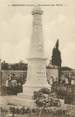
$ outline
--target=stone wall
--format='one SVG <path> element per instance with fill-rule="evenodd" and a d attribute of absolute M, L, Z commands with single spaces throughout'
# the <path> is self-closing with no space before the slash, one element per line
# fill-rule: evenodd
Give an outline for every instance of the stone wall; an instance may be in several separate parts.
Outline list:
<path fill-rule="evenodd" d="M 57 81 L 58 79 L 59 74 L 58 69 L 59 68 L 47 68 L 47 79 L 50 85 L 51 83 L 52 85 L 53 81 Z"/>
<path fill-rule="evenodd" d="M 17 77 L 18 78 L 22 78 L 26 79 L 27 73 L 27 71 L 19 70 L 2 70 L 0 74 L 0 86 L 2 81 L 2 85 L 5 85 L 6 80 L 7 80 L 9 75 L 14 73 Z M 51 85 L 53 79 L 55 81 L 58 80 L 58 69 L 56 68 L 47 68 L 46 70 L 47 76 L 47 80 L 51 82 L 50 83 Z"/>

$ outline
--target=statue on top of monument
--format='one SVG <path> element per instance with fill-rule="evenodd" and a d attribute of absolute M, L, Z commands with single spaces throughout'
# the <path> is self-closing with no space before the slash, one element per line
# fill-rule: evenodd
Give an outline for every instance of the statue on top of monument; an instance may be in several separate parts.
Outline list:
<path fill-rule="evenodd" d="M 61 57 L 61 53 L 59 49 L 59 40 L 57 40 L 57 41 L 54 48 L 53 47 L 52 56 L 52 60 L 51 61 L 52 65 L 58 66 L 61 67 L 61 61 L 62 63 Z"/>

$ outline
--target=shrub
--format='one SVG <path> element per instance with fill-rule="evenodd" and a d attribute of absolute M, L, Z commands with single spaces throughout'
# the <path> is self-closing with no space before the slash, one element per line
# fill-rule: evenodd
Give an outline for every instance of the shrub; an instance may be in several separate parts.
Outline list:
<path fill-rule="evenodd" d="M 56 98 L 56 95 L 55 94 L 50 92 L 50 90 L 46 88 L 47 89 L 44 88 L 42 89 L 38 90 L 40 91 L 34 92 L 34 96 L 35 104 L 36 102 L 37 106 L 42 107 L 47 107 L 56 106 L 57 107 L 61 105 L 60 100 Z"/>

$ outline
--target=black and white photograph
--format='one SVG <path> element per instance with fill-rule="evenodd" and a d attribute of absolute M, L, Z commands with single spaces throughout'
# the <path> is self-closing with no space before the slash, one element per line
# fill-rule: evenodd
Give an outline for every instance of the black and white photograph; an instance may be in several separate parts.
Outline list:
<path fill-rule="evenodd" d="M 75 0 L 0 0 L 0 117 L 75 117 Z"/>

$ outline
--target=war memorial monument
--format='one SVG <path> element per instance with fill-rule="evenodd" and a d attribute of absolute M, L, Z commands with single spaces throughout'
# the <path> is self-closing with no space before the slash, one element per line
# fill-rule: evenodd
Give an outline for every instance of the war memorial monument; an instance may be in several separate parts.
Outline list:
<path fill-rule="evenodd" d="M 28 105 L 32 105 L 33 103 L 32 104 L 33 100 L 32 99 L 34 91 L 37 91 L 42 88 L 50 88 L 50 86 L 47 81 L 46 74 L 46 58 L 44 52 L 44 45 L 43 36 L 42 21 L 42 16 L 43 12 L 40 7 L 39 5 L 38 5 L 34 7 L 32 11 L 33 18 L 33 22 L 32 27 L 33 27 L 32 31 L 32 35 L 30 45 L 28 60 L 28 65 L 27 80 L 25 85 L 24 83 L 23 89 L 23 93 L 18 95 L 22 97 L 21 98 L 23 97 Z"/>

